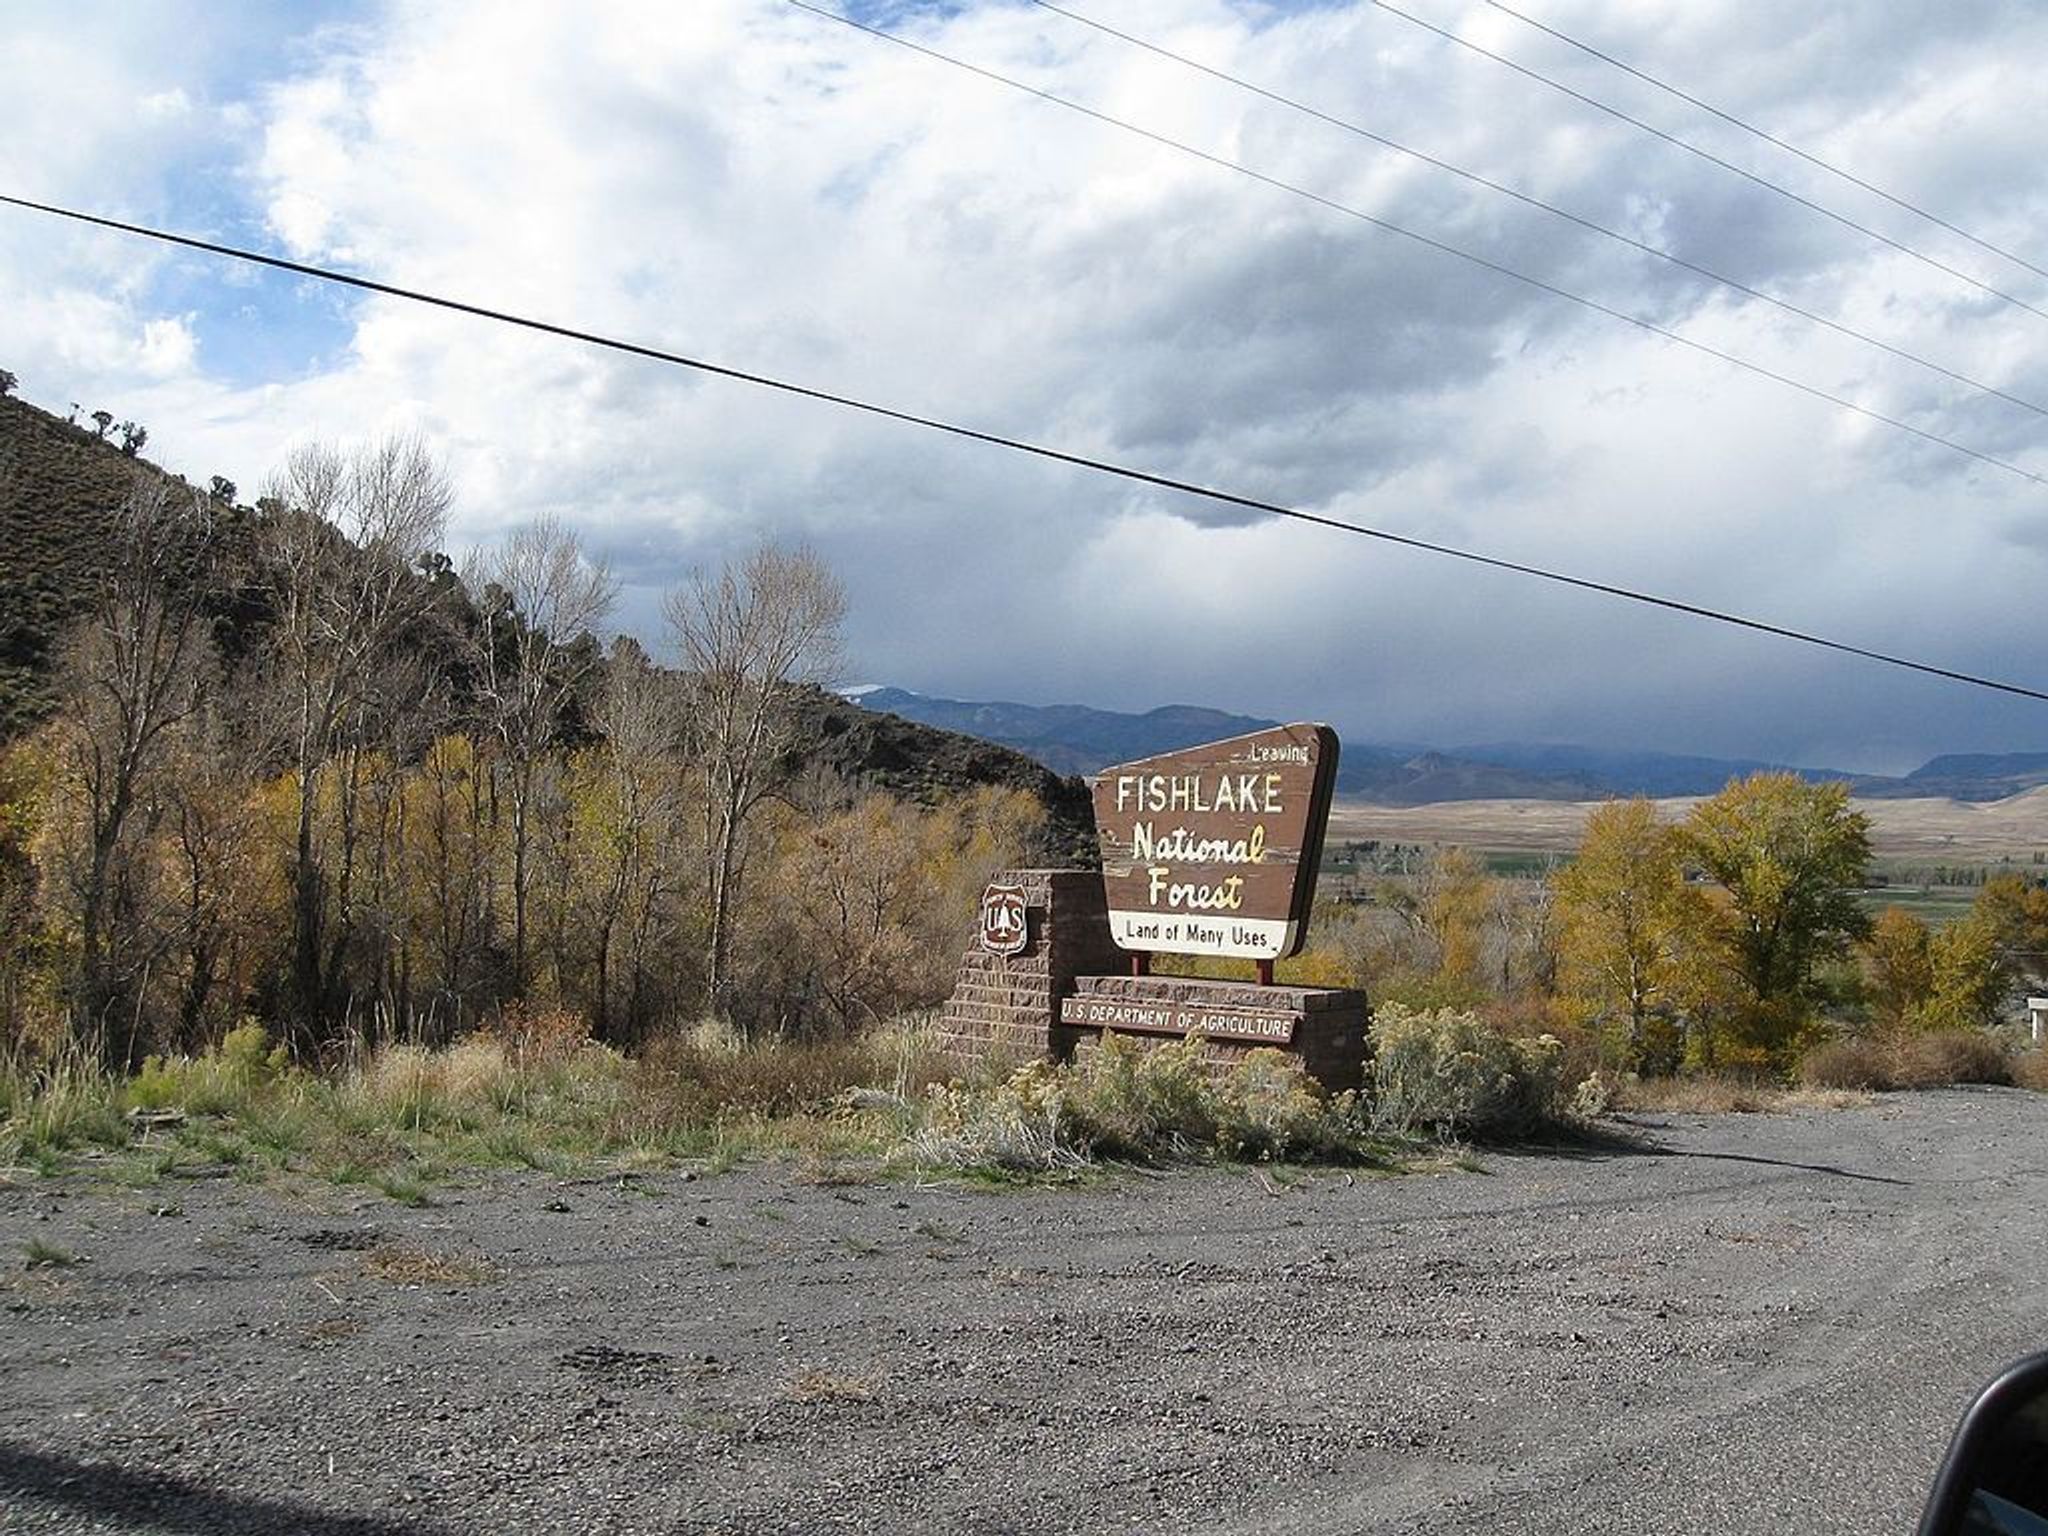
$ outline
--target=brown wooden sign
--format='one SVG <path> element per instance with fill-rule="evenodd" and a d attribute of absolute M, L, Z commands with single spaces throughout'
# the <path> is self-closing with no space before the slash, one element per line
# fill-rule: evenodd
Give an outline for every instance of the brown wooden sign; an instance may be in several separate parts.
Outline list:
<path fill-rule="evenodd" d="M 1280 959 L 1297 952 L 1304 938 L 1340 751 L 1337 736 L 1327 725 L 1291 724 L 1105 769 L 1092 783 L 1112 937 L 1124 949 Z"/>

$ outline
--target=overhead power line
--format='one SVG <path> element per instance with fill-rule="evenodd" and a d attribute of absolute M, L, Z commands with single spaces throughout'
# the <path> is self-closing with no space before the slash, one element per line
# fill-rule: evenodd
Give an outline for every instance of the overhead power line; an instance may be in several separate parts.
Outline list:
<path fill-rule="evenodd" d="M 1779 638 L 1935 678 L 2048 703 L 2048 691 L 1892 654 L 1786 626 L 1640 590 L 1428 540 L 1162 475 L 652 346 L 200 238 L 0 193 L 0 204 L 512 326 L 759 387 L 1209 501 Z"/>
<path fill-rule="evenodd" d="M 1048 0 L 1030 0 L 1039 7 L 1158 56 L 1538 210 L 1701 277 L 1730 290 L 1857 341 L 1967 387 L 2047 418 L 2048 407 L 1984 382 L 1822 314 L 1718 272 L 1675 253 L 1345 119 Z"/>
<path fill-rule="evenodd" d="M 1697 108 L 1895 206 L 1956 235 L 1978 248 L 2047 278 L 2048 270 L 2017 254 L 1980 237 L 1945 218 L 1896 195 L 1842 167 L 1809 152 L 1670 83 L 1499 0 L 1485 0 L 1494 9 Z"/>
<path fill-rule="evenodd" d="M 2037 484 L 2048 484 L 2047 476 L 1781 372 L 1439 238 L 1412 229 L 1329 196 L 1015 78 L 887 30 L 872 26 L 805 0 L 785 0 L 797 9 L 974 75 L 1318 205 L 1769 380 L 1842 409 Z"/>
<path fill-rule="evenodd" d="M 1389 0 L 1369 0 L 1376 7 L 1467 50 L 1487 58 L 1519 74 L 1786 199 L 1984 293 L 2047 320 L 2047 310 L 1880 231 L 1859 222 L 1758 173 L 1749 170 L 1654 125 L 1397 6 Z"/>

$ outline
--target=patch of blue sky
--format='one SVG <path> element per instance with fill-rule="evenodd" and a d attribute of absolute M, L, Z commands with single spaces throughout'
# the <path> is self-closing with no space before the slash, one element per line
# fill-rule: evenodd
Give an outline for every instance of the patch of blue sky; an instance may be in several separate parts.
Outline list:
<path fill-rule="evenodd" d="M 1296 16 L 1357 9 L 1360 0 L 1226 0 L 1227 7 L 1255 32 L 1284 23 Z M 1085 12 L 1104 20 L 1096 11 Z M 1083 5 L 1076 3 L 1074 9 L 1085 10 Z M 1056 4 L 1067 0 L 1055 0 Z"/>
<path fill-rule="evenodd" d="M 197 366 L 207 375 L 237 388 L 304 378 L 334 366 L 353 338 L 360 296 L 340 286 L 192 250 L 172 249 L 155 264 L 143 302 L 152 313 L 185 318 L 197 344 Z M 176 232 L 270 255 L 277 247 L 259 212 L 244 199 L 246 184 L 225 154 L 187 164 L 170 178 L 163 192 L 164 224 Z"/>
<path fill-rule="evenodd" d="M 196 105 L 172 122 L 158 144 L 164 159 L 151 173 L 152 191 L 133 213 L 164 229 L 264 253 L 280 250 L 253 196 L 249 161 L 257 146 L 261 96 L 274 83 L 288 78 L 352 36 L 378 8 L 361 0 L 308 0 L 285 8 L 254 0 L 225 0 L 185 15 L 171 11 L 151 15 L 167 84 Z M 205 374 L 237 387 L 302 378 L 333 366 L 352 341 L 360 297 L 346 289 L 203 253 L 160 247 L 152 256 L 138 303 L 151 314 L 184 319 L 197 341 L 197 365 Z"/>
<path fill-rule="evenodd" d="M 837 0 L 837 9 L 852 19 L 869 26 L 886 27 L 909 21 L 928 20 L 945 21 L 974 10 L 988 8 L 988 0 Z M 1353 8 L 1358 0 L 1225 0 L 1226 4 L 1256 26 L 1278 22 L 1297 14 Z M 1114 22 L 1118 18 L 1098 0 L 1054 0 L 1052 2 L 1102 20 Z M 1020 8 L 1028 5 L 1030 0 L 995 0 L 999 4 Z M 835 0 L 820 0 L 820 4 L 832 5 Z"/>
<path fill-rule="evenodd" d="M 359 296 L 341 287 L 291 274 L 250 268 L 222 271 L 229 264 L 193 254 L 161 269 L 152 290 L 152 306 L 160 312 L 185 316 L 195 337 L 199 367 L 209 376 L 238 389 L 307 378 L 337 367 L 354 338 Z"/>
<path fill-rule="evenodd" d="M 841 208 L 856 208 L 866 197 L 868 193 L 903 156 L 903 147 L 899 144 L 891 144 L 841 170 L 821 187 L 819 195 L 826 204 Z"/>
<path fill-rule="evenodd" d="M 886 28 L 910 21 L 927 20 L 948 20 L 977 8 L 971 0 L 839 0 L 838 8 L 851 19 L 865 25 Z"/>

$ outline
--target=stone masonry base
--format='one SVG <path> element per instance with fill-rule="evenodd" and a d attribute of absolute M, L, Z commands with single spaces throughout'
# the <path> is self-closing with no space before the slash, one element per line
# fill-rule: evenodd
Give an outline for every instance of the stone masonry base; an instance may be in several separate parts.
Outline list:
<path fill-rule="evenodd" d="M 1361 991 L 1277 986 L 1165 976 L 1131 976 L 1131 957 L 1111 940 L 1100 875 L 1080 870 L 1009 870 L 995 881 L 1023 889 L 1028 937 L 1022 953 L 1005 957 L 982 948 L 977 930 L 963 957 L 955 990 L 940 1014 L 941 1043 L 962 1063 L 1070 1059 L 1112 1032 L 1155 1047 L 1184 1037 L 1177 1024 L 1189 1021 L 1202 1038 L 1204 1059 L 1223 1069 L 1264 1044 L 1299 1054 L 1311 1076 L 1332 1092 L 1359 1087 L 1365 1065 L 1367 998 Z M 1117 1020 L 1149 1020 L 1152 1027 L 1123 1027 Z M 1087 1017 L 1111 1022 L 1075 1022 Z"/>

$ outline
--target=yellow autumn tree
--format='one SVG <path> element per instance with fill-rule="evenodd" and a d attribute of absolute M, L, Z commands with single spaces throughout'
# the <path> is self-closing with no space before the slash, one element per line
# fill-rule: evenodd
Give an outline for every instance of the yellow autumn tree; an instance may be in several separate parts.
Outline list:
<path fill-rule="evenodd" d="M 1679 1063 L 1683 1019 L 1696 1015 L 1701 981 L 1699 959 L 1706 918 L 1699 895 L 1685 884 L 1683 852 L 1677 829 L 1660 821 L 1652 801 L 1638 798 L 1608 802 L 1591 814 L 1574 861 L 1551 878 L 1557 908 L 1560 997 L 1568 1013 L 1597 1034 L 1603 1061 L 1639 1070 L 1670 1071 Z"/>
<path fill-rule="evenodd" d="M 1864 968 L 1873 1017 L 1878 1027 L 1887 1031 L 1901 1029 L 1933 993 L 1934 979 L 1930 932 L 1925 923 L 1901 907 L 1889 906 L 1879 914 L 1863 947 Z"/>
<path fill-rule="evenodd" d="M 1926 1001 L 1913 1011 L 1909 1021 L 1919 1029 L 1933 1031 L 1966 1031 L 1986 1028 L 1996 1022 L 2007 983 L 2007 968 L 2000 954 L 1998 929 L 1990 915 L 1974 909 L 1969 915 L 1935 933 L 1930 943 L 1930 985 Z"/>
<path fill-rule="evenodd" d="M 1693 808 L 1681 830 L 1684 858 L 1702 870 L 1715 887 L 1710 933 L 1720 964 L 1737 991 L 1737 1003 L 1723 1039 L 1702 1034 L 1706 1064 L 1761 1071 L 1786 1069 L 1810 1035 L 1819 994 L 1817 968 L 1869 933 L 1870 921 L 1855 894 L 1866 882 L 1870 857 L 1869 818 L 1851 808 L 1846 783 L 1811 784 L 1791 773 L 1760 773 L 1736 782 Z"/>
<path fill-rule="evenodd" d="M 1044 821 L 1038 802 L 1018 792 L 986 786 L 927 809 L 875 794 L 842 811 L 816 818 L 792 816 L 784 822 L 772 898 L 804 962 L 804 984 L 816 992 L 829 1022 L 842 1031 L 882 1021 L 899 1010 L 936 1003 L 949 990 L 980 891 L 997 870 L 1018 863 Z"/>

